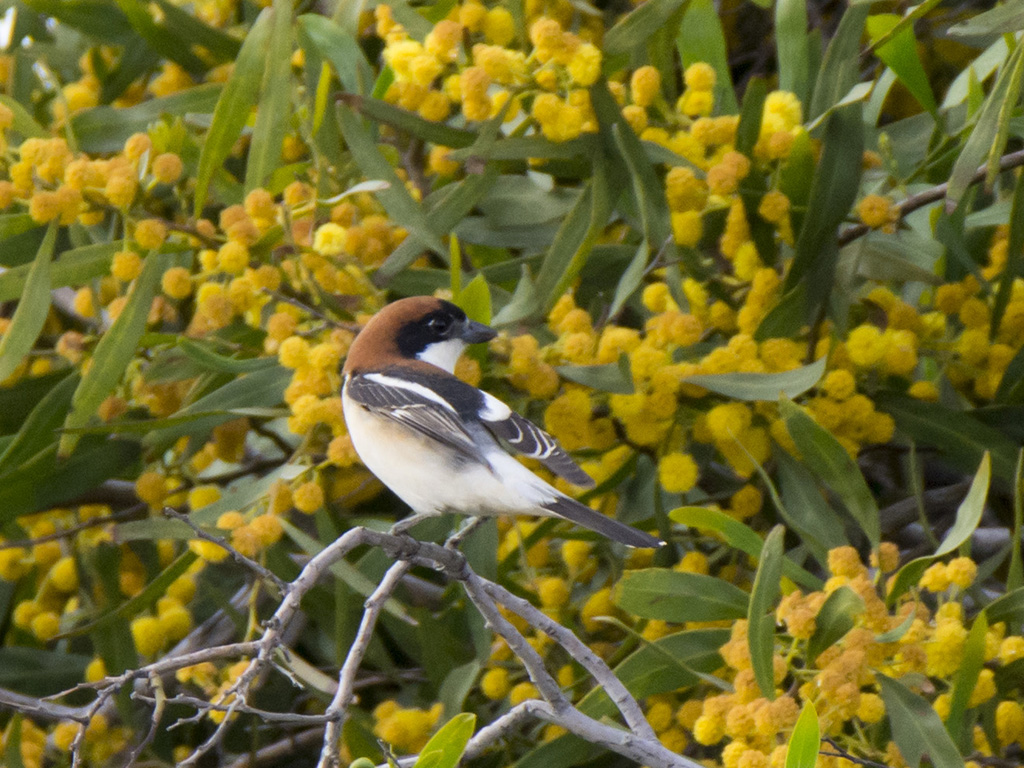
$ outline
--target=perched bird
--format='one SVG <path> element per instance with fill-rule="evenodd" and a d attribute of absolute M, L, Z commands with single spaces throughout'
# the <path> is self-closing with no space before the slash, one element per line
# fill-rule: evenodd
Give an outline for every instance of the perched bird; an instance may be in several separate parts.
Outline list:
<path fill-rule="evenodd" d="M 491 395 L 456 378 L 452 373 L 465 345 L 491 340 L 497 333 L 489 327 L 471 320 L 455 304 L 430 297 L 411 297 L 389 304 L 371 319 L 352 344 L 345 363 L 342 394 L 345 420 L 354 447 L 364 465 L 421 517 L 451 512 L 472 516 L 525 515 L 564 518 L 616 541 L 635 547 L 658 547 L 663 541 L 599 513 L 561 493 L 517 461 L 509 450 L 540 461 L 549 469 L 577 486 L 593 487 L 594 482 L 549 435 Z"/>

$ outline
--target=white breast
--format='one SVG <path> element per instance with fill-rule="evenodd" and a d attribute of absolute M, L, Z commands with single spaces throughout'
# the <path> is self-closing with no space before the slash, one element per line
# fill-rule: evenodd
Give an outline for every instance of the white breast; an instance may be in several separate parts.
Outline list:
<path fill-rule="evenodd" d="M 481 446 L 481 462 L 476 462 L 424 435 L 363 407 L 343 393 L 343 405 L 346 424 L 355 449 L 365 466 L 416 512 L 423 514 L 438 514 L 449 512 L 470 515 L 551 515 L 538 505 L 560 496 L 558 492 L 511 457 L 495 443 Z"/>

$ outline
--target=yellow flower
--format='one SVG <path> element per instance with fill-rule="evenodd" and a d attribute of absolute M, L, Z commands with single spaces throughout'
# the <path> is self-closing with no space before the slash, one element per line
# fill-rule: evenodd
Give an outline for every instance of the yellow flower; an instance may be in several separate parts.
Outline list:
<path fill-rule="evenodd" d="M 646 65 L 634 70 L 630 80 L 630 93 L 634 104 L 641 107 L 649 107 L 655 100 L 660 92 L 661 84 L 660 72 L 654 66 Z"/>
<path fill-rule="evenodd" d="M 512 706 L 516 706 L 527 700 L 540 698 L 539 692 L 533 683 L 523 682 L 513 687 L 509 693 L 509 702 Z"/>
<path fill-rule="evenodd" d="M 50 582 L 54 587 L 62 592 L 69 593 L 77 590 L 79 583 L 77 567 L 76 563 L 73 557 L 65 556 L 58 561 L 52 568 L 49 575 Z"/>
<path fill-rule="evenodd" d="M 191 275 L 189 271 L 183 267 L 173 267 L 165 271 L 161 279 L 161 288 L 164 294 L 171 298 L 180 300 L 188 297 L 192 293 Z"/>
<path fill-rule="evenodd" d="M 715 86 L 716 80 L 716 73 L 713 67 L 709 64 L 702 62 L 697 62 L 687 67 L 684 73 L 684 81 L 686 88 L 698 91 L 709 91 Z"/>
<path fill-rule="evenodd" d="M 869 368 L 874 366 L 881 360 L 885 353 L 885 345 L 882 338 L 882 333 L 876 326 L 869 324 L 863 324 L 853 329 L 849 334 L 846 344 L 846 348 L 851 360 L 860 367 Z"/>
<path fill-rule="evenodd" d="M 345 249 L 345 245 L 347 238 L 347 233 L 346 229 L 334 223 L 326 223 L 318 228 L 314 236 L 313 247 L 317 251 L 326 255 L 340 255 Z"/>
<path fill-rule="evenodd" d="M 965 590 L 973 583 L 977 573 L 977 566 L 971 558 L 965 557 L 959 557 L 950 561 L 946 567 L 946 575 L 951 584 L 958 586 L 960 589 Z"/>
<path fill-rule="evenodd" d="M 123 250 L 114 254 L 111 265 L 111 274 L 121 282 L 126 283 L 130 282 L 136 278 L 140 274 L 142 267 L 142 260 L 137 252 L 130 250 Z"/>
<path fill-rule="evenodd" d="M 483 24 L 483 30 L 485 38 L 489 43 L 499 46 L 506 46 L 515 39 L 515 24 L 512 14 L 502 6 L 498 6 L 487 11 Z"/>
<path fill-rule="evenodd" d="M 690 454 L 676 452 L 665 455 L 659 460 L 658 467 L 659 482 L 665 490 L 671 493 L 688 493 L 696 484 L 699 473 L 699 466 Z"/>
<path fill-rule="evenodd" d="M 162 183 L 171 184 L 175 182 L 181 177 L 183 170 L 183 164 L 181 159 L 177 154 L 171 153 L 161 153 L 153 160 L 152 167 L 152 171 L 155 178 Z"/>
<path fill-rule="evenodd" d="M 318 482 L 314 481 L 310 481 L 302 484 L 293 491 L 293 505 L 301 512 L 311 514 L 320 509 L 324 503 L 324 494 L 322 488 Z"/>
<path fill-rule="evenodd" d="M 150 657 L 156 654 L 164 645 L 165 637 L 160 628 L 159 620 L 152 616 L 143 616 L 135 619 L 131 622 L 130 629 L 136 648 L 140 655 Z"/>
<path fill-rule="evenodd" d="M 694 247 L 700 242 L 703 232 L 703 221 L 700 212 L 695 210 L 684 211 L 671 213 L 671 222 L 674 239 L 678 245 L 685 247 Z"/>
<path fill-rule="evenodd" d="M 890 199 L 882 195 L 870 194 L 861 199 L 856 208 L 858 216 L 865 225 L 872 228 L 878 228 L 889 227 L 899 219 L 899 213 Z"/>
<path fill-rule="evenodd" d="M 570 76 L 577 85 L 584 87 L 588 87 L 596 81 L 601 71 L 602 56 L 600 50 L 595 46 L 589 43 L 584 43 L 578 47 L 572 56 L 567 67 Z"/>
<path fill-rule="evenodd" d="M 168 232 L 166 224 L 162 221 L 157 219 L 146 219 L 137 224 L 135 230 L 135 239 L 139 246 L 145 249 L 152 250 L 159 249 L 166 239 Z"/>
<path fill-rule="evenodd" d="M 558 577 L 546 577 L 538 580 L 537 587 L 537 593 L 542 607 L 546 609 L 555 609 L 564 606 L 568 601 L 570 596 L 571 590 L 570 586 L 565 579 Z"/>
<path fill-rule="evenodd" d="M 496 701 L 505 698 L 508 694 L 511 688 L 508 671 L 503 668 L 493 668 L 486 671 L 481 678 L 480 685 L 481 692 L 488 698 Z"/>

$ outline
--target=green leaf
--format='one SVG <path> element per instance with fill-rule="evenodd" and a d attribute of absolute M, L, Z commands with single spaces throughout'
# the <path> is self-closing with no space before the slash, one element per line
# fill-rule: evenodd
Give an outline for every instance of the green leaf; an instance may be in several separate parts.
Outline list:
<path fill-rule="evenodd" d="M 962 753 L 970 748 L 967 725 L 965 717 L 971 695 L 974 690 L 985 661 L 986 637 L 988 626 L 986 612 L 982 611 L 976 618 L 964 646 L 962 659 L 955 675 L 950 702 L 949 714 L 946 719 L 946 729 L 955 744 L 959 746 Z"/>
<path fill-rule="evenodd" d="M 685 572 L 679 572 L 657 568 L 626 571 L 617 584 L 615 591 L 615 603 L 621 609 L 637 616 L 674 622 L 731 620 L 746 616 L 748 601 L 746 593 L 720 578 Z"/>
<path fill-rule="evenodd" d="M 474 155 L 479 154 L 479 148 L 474 146 L 479 138 L 479 133 L 428 120 L 415 113 L 398 107 L 380 99 L 349 94 L 340 94 L 341 101 L 352 109 L 377 123 L 389 125 L 416 138 L 443 146 L 458 148 L 470 148 L 465 151 Z"/>
<path fill-rule="evenodd" d="M 344 104 L 338 104 L 338 115 L 340 127 L 353 158 L 366 178 L 385 181 L 389 186 L 376 195 L 392 219 L 402 224 L 421 248 L 426 248 L 447 259 L 447 253 L 419 204 L 412 198 L 405 185 L 397 176 L 394 169 L 378 150 L 370 135 L 352 109 Z"/>
<path fill-rule="evenodd" d="M 0 381 L 10 377 L 32 349 L 44 325 L 50 309 L 50 267 L 58 228 L 56 223 L 51 223 L 26 277 L 25 286 L 9 327 L 0 340 Z"/>
<path fill-rule="evenodd" d="M 115 0 L 130 24 L 146 41 L 153 50 L 194 74 L 204 73 L 209 68 L 193 51 L 189 40 L 179 33 L 179 26 L 158 22 L 147 6 L 139 0 Z"/>
<path fill-rule="evenodd" d="M 729 64 L 726 40 L 720 16 L 713 0 L 689 0 L 676 39 L 676 45 L 683 69 L 697 62 L 704 62 L 711 65 L 715 71 L 714 103 L 721 114 L 736 114 L 738 107 Z"/>
<path fill-rule="evenodd" d="M 211 349 L 211 343 L 181 337 L 177 345 L 188 358 L 207 370 L 220 373 L 235 374 L 247 373 L 271 367 L 276 365 L 274 358 L 261 357 L 249 358 L 234 358 L 219 354 Z"/>
<path fill-rule="evenodd" d="M 999 286 L 992 312 L 991 329 L 991 339 L 996 339 L 1005 310 L 1010 301 L 1014 282 L 1019 278 L 1024 276 L 1024 176 L 1018 175 L 1014 188 L 1010 209 L 1000 223 L 1009 220 L 1009 229 L 1006 262 L 999 278 Z M 1024 361 L 1017 362 L 1023 353 L 1019 350 L 1005 371 L 995 397 L 996 402 L 1007 402 L 1005 398 L 1009 391 L 1020 389 L 1024 372 Z M 1018 367 L 1013 369 L 1016 362 Z"/>
<path fill-rule="evenodd" d="M 891 585 L 887 600 L 891 604 L 917 582 L 931 563 L 936 559 L 955 550 L 967 541 L 976 529 L 983 513 L 991 478 L 991 466 L 988 453 L 985 453 L 966 496 L 959 506 L 954 524 L 948 531 L 933 555 L 917 558 L 905 564 L 897 573 Z"/>
<path fill-rule="evenodd" d="M 603 161 L 599 157 L 595 162 L 593 175 L 582 191 L 575 206 L 563 222 L 541 265 L 535 284 L 542 303 L 541 307 L 545 312 L 552 307 L 578 275 L 591 251 L 606 226 L 612 203 Z"/>
<path fill-rule="evenodd" d="M 206 435 L 217 425 L 238 417 L 235 413 L 240 409 L 264 408 L 279 405 L 282 401 L 284 390 L 291 379 L 291 372 L 275 363 L 238 377 L 176 412 L 171 418 L 184 420 L 162 428 L 155 428 L 151 425 L 143 442 L 148 449 L 165 448 L 184 435 Z"/>
<path fill-rule="evenodd" d="M 101 628 L 110 626 L 120 620 L 128 620 L 145 610 L 155 605 L 158 599 L 164 596 L 170 584 L 185 573 L 197 561 L 198 556 L 190 551 L 185 551 L 164 569 L 140 592 L 114 609 L 86 624 L 75 628 L 61 636 L 65 638 L 79 637 L 93 632 Z"/>
<path fill-rule="evenodd" d="M 677 11 L 684 6 L 687 0 L 649 0 L 630 12 L 611 28 L 604 37 L 602 49 L 606 57 L 613 57 L 619 54 L 626 54 L 643 45 L 668 22 Z"/>
<path fill-rule="evenodd" d="M 5 740 L 4 749 L 5 765 L 11 768 L 25 768 L 22 758 L 22 715 L 16 712 L 13 716 L 9 728 L 9 732 Z"/>
<path fill-rule="evenodd" d="M 61 252 L 59 260 L 49 266 L 51 289 L 73 285 L 80 285 L 94 278 L 109 274 L 110 265 L 113 254 L 124 248 L 124 240 L 112 241 Z M 25 264 L 7 270 L 0 274 L 0 301 L 10 301 L 16 299 L 22 295 L 32 264 Z"/>
<path fill-rule="evenodd" d="M 866 27 L 878 58 L 889 67 L 920 104 L 933 115 L 937 115 L 937 106 L 928 77 L 917 51 L 917 42 L 912 25 L 905 23 L 897 29 L 904 18 L 897 14 L 883 13 L 871 16 L 867 20 Z"/>
<path fill-rule="evenodd" d="M 486 279 L 482 274 L 477 274 L 457 295 L 455 302 L 466 314 L 471 319 L 486 324 L 491 323 L 491 299 L 490 288 Z"/>
<path fill-rule="evenodd" d="M 781 396 L 792 398 L 804 393 L 816 385 L 824 374 L 826 363 L 825 357 L 815 362 L 789 371 L 777 373 L 739 373 L 696 375 L 683 377 L 682 381 L 699 386 L 730 398 L 747 401 L 775 401 Z"/>
<path fill-rule="evenodd" d="M 420 752 L 420 756 L 414 764 L 412 768 L 425 768 L 427 756 L 436 755 L 429 762 L 430 768 L 456 768 L 475 729 L 476 715 L 471 713 L 460 713 L 452 718 L 434 734 Z"/>
<path fill-rule="evenodd" d="M 956 38 L 961 38 L 970 45 L 987 38 L 1014 33 L 1024 28 L 1024 4 L 1017 2 L 1008 2 L 980 13 L 950 27 L 946 30 L 946 34 Z"/>
<path fill-rule="evenodd" d="M 620 394 L 633 394 L 635 390 L 627 359 L 625 365 L 621 359 L 616 363 L 580 366 L 572 365 L 557 366 L 556 370 L 561 377 L 599 391 Z"/>
<path fill-rule="evenodd" d="M 781 498 L 777 504 L 779 513 L 790 530 L 794 531 L 819 563 L 823 565 L 827 564 L 827 552 L 834 548 L 850 544 L 845 532 L 843 520 L 824 498 L 810 470 L 783 450 L 779 449 L 774 452 Z"/>
<path fill-rule="evenodd" d="M 918 443 L 935 449 L 959 469 L 969 472 L 976 471 L 986 452 L 991 453 L 992 469 L 995 475 L 1006 480 L 1013 480 L 1018 447 L 1000 431 L 983 423 L 968 413 L 953 410 L 939 403 L 929 403 L 893 393 L 879 392 L 875 397 L 876 407 L 894 417 L 897 429 Z"/>
<path fill-rule="evenodd" d="M 54 19 L 62 24 L 102 40 L 121 43 L 135 34 L 125 14 L 107 0 L 24 0 L 25 4 L 31 9 Z"/>
<path fill-rule="evenodd" d="M 802 104 L 806 104 L 810 80 L 810 59 L 807 9 L 804 0 L 777 0 L 775 8 L 775 28 L 780 90 L 794 93 Z"/>
<path fill-rule="evenodd" d="M 820 749 L 821 737 L 816 710 L 812 702 L 807 701 L 804 705 L 789 740 L 786 755 L 785 768 L 814 768 L 817 764 L 818 753 Z"/>
<path fill-rule="evenodd" d="M 863 127 L 860 104 L 853 104 L 832 111 L 825 123 L 822 154 L 812 183 L 808 207 L 797 240 L 792 264 L 785 283 L 784 291 L 791 291 L 805 281 L 817 288 L 806 295 L 807 318 L 813 318 L 817 309 L 826 305 L 834 278 L 838 253 L 837 232 L 852 206 L 858 190 L 861 172 L 863 148 Z M 846 12 L 844 19 L 854 12 L 852 8 Z"/>
<path fill-rule="evenodd" d="M 38 402 L 0 456 L 0 476 L 4 475 L 32 458 L 59 439 L 57 431 L 63 423 L 79 380 L 77 373 L 67 376 L 58 383 Z"/>
<path fill-rule="evenodd" d="M 812 665 L 821 653 L 836 643 L 854 627 L 858 616 L 863 613 L 865 606 L 863 599 L 848 587 L 842 586 L 828 596 L 817 615 L 815 632 L 808 642 L 807 653 L 808 662 Z"/>
<path fill-rule="evenodd" d="M 947 186 L 945 210 L 949 213 L 957 208 L 978 168 L 988 160 L 989 171 L 986 177 L 986 186 L 990 186 L 995 176 L 992 165 L 993 158 L 997 161 L 1005 145 L 1009 120 L 1020 95 L 1021 80 L 1024 75 L 1024 46 L 1018 44 L 1011 53 L 983 105 L 956 159 Z"/>
<path fill-rule="evenodd" d="M 1019 587 L 993 600 L 984 610 L 989 624 L 993 625 L 1000 622 L 1014 622 L 1019 623 L 1024 621 L 1024 587 Z"/>
<path fill-rule="evenodd" d="M 95 414 L 99 406 L 121 380 L 135 352 L 136 347 L 145 329 L 152 302 L 167 262 L 167 255 L 151 252 L 145 259 L 142 271 L 132 287 L 128 300 L 121 313 L 99 341 L 94 351 L 91 366 L 84 375 L 74 395 L 71 411 L 65 421 L 65 428 L 72 429 L 84 426 Z M 77 435 L 67 433 L 61 437 L 59 454 L 67 457 L 79 439 Z"/>
<path fill-rule="evenodd" d="M 626 303 L 641 286 L 646 271 L 649 252 L 650 249 L 646 241 L 639 245 L 633 258 L 617 283 L 613 299 L 608 311 L 609 317 L 616 317 Z"/>
<path fill-rule="evenodd" d="M 266 7 L 249 30 L 229 78 L 219 96 L 201 152 L 196 175 L 196 184 L 193 210 L 195 217 L 199 218 L 206 201 L 214 173 L 221 169 L 248 120 L 251 109 L 256 103 L 265 68 L 264 55 L 271 36 L 274 10 Z"/>
<path fill-rule="evenodd" d="M 858 82 L 860 78 L 860 42 L 869 10 L 869 5 L 850 5 L 844 12 L 834 36 L 829 44 L 818 72 L 807 116 L 811 118 L 817 118 L 838 104 Z"/>
<path fill-rule="evenodd" d="M 298 17 L 299 34 L 304 33 L 320 55 L 329 61 L 337 73 L 345 92 L 352 94 L 364 94 L 372 87 L 374 75 L 355 37 L 340 25 L 324 16 L 317 14 L 305 14 Z"/>
<path fill-rule="evenodd" d="M 279 164 L 284 140 L 291 115 L 291 96 L 292 6 L 291 0 L 274 0 L 271 12 L 269 37 L 267 41 L 260 94 L 247 162 L 245 181 L 245 192 L 261 187 L 267 178 Z"/>
<path fill-rule="evenodd" d="M 934 768 L 963 768 L 964 761 L 943 725 L 937 713 L 928 701 L 911 691 L 898 681 L 882 674 L 877 675 L 893 738 L 896 743 L 904 760 L 913 768 L 920 766 L 923 755 L 927 755 Z"/>
<path fill-rule="evenodd" d="M 954 551 L 967 541 L 977 528 L 981 520 L 991 480 L 991 463 L 990 456 L 986 451 L 965 498 L 959 506 L 954 524 L 948 531 L 935 553 L 936 558 Z"/>
<path fill-rule="evenodd" d="M 710 531 L 720 535 L 726 543 L 755 559 L 760 559 L 764 542 L 758 534 L 747 526 L 718 509 L 693 506 L 678 508 L 669 513 L 669 517 L 675 522 L 704 531 Z M 784 558 L 782 566 L 783 575 L 810 590 L 820 589 L 823 583 L 819 578 L 807 572 L 789 558 Z"/>
<path fill-rule="evenodd" d="M 180 116 L 189 113 L 210 113 L 213 109 L 223 88 L 220 84 L 213 83 L 197 86 L 170 96 L 146 101 L 131 107 L 114 107 L 103 105 L 77 113 L 70 118 L 70 126 L 81 151 L 93 153 L 111 153 L 120 151 L 128 138 L 134 133 L 147 130 L 150 124 L 166 115 Z"/>
<path fill-rule="evenodd" d="M 783 557 L 783 540 L 785 529 L 780 525 L 776 525 L 765 540 L 750 596 L 747 615 L 748 625 L 748 644 L 754 676 L 763 695 L 771 701 L 775 698 L 773 663 L 775 631 L 775 608 L 779 596 Z"/>
<path fill-rule="evenodd" d="M 21 103 L 9 96 L 0 94 L 0 103 L 10 109 L 13 115 L 13 120 L 10 130 L 21 135 L 26 138 L 43 138 L 49 136 L 48 132 L 33 118 L 31 114 Z"/>
<path fill-rule="evenodd" d="M 879 511 L 874 498 L 859 468 L 839 442 L 792 401 L 782 400 L 779 405 L 780 413 L 786 424 L 787 429 L 800 452 L 804 464 L 838 495 L 847 509 L 866 535 L 873 548 L 878 546 L 880 535 Z"/>
<path fill-rule="evenodd" d="M 1018 454 L 1017 466 L 1013 484 L 1013 504 L 1014 520 L 1012 532 L 1012 541 L 1021 541 L 1022 531 L 1024 527 L 1024 448 Z M 1013 547 L 1007 573 L 1006 591 L 1010 592 L 1024 586 L 1024 557 L 1022 557 L 1021 547 Z"/>
<path fill-rule="evenodd" d="M 20 516 L 43 510 L 73 499 L 95 488 L 105 481 L 122 474 L 131 467 L 136 467 L 141 454 L 138 443 L 125 440 L 112 440 L 90 436 L 88 440 L 83 439 L 67 459 L 58 459 L 56 441 L 0 477 L 0 527 Z"/>

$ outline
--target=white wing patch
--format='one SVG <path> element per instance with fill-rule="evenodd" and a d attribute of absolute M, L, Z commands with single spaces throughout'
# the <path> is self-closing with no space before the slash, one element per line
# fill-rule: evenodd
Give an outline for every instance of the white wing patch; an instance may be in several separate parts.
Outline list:
<path fill-rule="evenodd" d="M 486 392 L 482 392 L 484 396 L 484 406 L 478 415 L 483 421 L 494 422 L 501 421 L 509 418 L 512 412 L 510 407 L 502 401 Z"/>
<path fill-rule="evenodd" d="M 452 405 L 434 390 L 418 383 L 380 373 L 361 374 L 363 378 L 386 387 L 407 391 L 438 404 L 450 411 L 456 412 Z"/>

